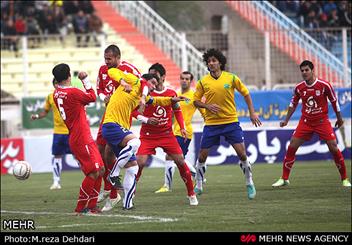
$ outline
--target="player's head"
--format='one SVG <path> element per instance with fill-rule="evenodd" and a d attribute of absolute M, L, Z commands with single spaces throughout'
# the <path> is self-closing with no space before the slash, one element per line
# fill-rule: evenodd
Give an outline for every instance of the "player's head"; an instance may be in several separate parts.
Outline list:
<path fill-rule="evenodd" d="M 147 83 L 147 85 L 149 89 L 150 92 L 154 91 L 159 82 L 159 76 L 157 74 L 153 74 L 147 73 L 148 74 L 143 74 L 142 77 Z"/>
<path fill-rule="evenodd" d="M 214 72 L 220 70 L 222 71 L 225 70 L 225 66 L 227 61 L 226 57 L 224 56 L 220 50 L 214 49 L 208 49 L 203 55 L 203 60 L 207 66 L 209 71 L 212 72 Z"/>
<path fill-rule="evenodd" d="M 109 68 L 117 68 L 118 64 L 119 65 L 121 57 L 121 52 L 117 45 L 110 45 L 105 49 L 104 53 L 104 57 L 105 63 L 108 67 Z"/>
<path fill-rule="evenodd" d="M 56 90 L 56 88 L 58 85 L 58 83 L 55 78 L 53 78 L 52 83 L 53 86 Z"/>
<path fill-rule="evenodd" d="M 187 90 L 191 88 L 190 87 L 194 77 L 192 73 L 188 71 L 183 71 L 180 75 L 180 85 L 183 90 Z"/>
<path fill-rule="evenodd" d="M 54 76 L 54 78 L 59 84 L 65 81 L 68 81 L 70 84 L 71 80 L 70 68 L 67 64 L 63 63 L 62 63 L 57 65 L 53 68 L 52 73 Z"/>
<path fill-rule="evenodd" d="M 314 76 L 314 66 L 312 62 L 308 60 L 304 60 L 300 65 L 299 67 L 300 67 L 301 74 L 303 79 L 307 81 L 312 80 Z"/>
<path fill-rule="evenodd" d="M 166 71 L 163 65 L 159 63 L 155 63 L 149 68 L 148 72 L 151 74 L 155 74 L 158 75 L 159 79 L 159 83 L 163 83 L 165 79 L 166 75 Z"/>

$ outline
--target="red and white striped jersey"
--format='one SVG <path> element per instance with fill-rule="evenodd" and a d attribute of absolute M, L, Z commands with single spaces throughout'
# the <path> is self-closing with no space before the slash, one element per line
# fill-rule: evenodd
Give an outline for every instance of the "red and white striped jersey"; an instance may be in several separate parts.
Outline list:
<path fill-rule="evenodd" d="M 290 107 L 296 108 L 300 99 L 302 100 L 302 115 L 301 117 L 310 121 L 315 121 L 320 119 L 324 119 L 328 118 L 328 103 L 327 99 L 329 99 L 332 104 L 336 102 L 337 111 L 340 111 L 336 95 L 330 83 L 321 79 L 317 78 L 312 85 L 308 85 L 305 80 L 301 82 L 296 85 L 291 101 Z"/>

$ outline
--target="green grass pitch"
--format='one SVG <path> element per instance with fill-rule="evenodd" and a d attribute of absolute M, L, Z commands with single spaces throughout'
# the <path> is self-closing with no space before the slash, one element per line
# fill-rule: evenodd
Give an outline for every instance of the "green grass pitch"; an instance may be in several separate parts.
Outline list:
<path fill-rule="evenodd" d="M 3 220 L 14 219 L 34 219 L 36 231 L 44 232 L 51 231 L 61 232 L 66 231 L 106 231 L 115 232 L 138 231 L 226 231 L 230 232 L 251 231 L 261 231 L 265 232 L 274 231 L 346 231 L 351 232 L 351 189 L 342 187 L 337 169 L 331 160 L 316 162 L 296 162 L 290 177 L 291 185 L 284 188 L 274 189 L 270 186 L 281 174 L 282 164 L 257 164 L 253 166 L 253 174 L 258 196 L 253 200 L 247 200 L 244 178 L 242 172 L 237 164 L 214 166 L 209 166 L 206 175 L 205 193 L 198 197 L 199 206 L 190 206 L 186 194 L 186 189 L 176 169 L 174 177 L 174 186 L 172 192 L 157 194 L 153 193 L 162 185 L 164 169 L 146 168 L 137 186 L 136 196 L 134 200 L 135 209 L 128 211 L 123 211 L 121 202 L 111 211 L 98 216 L 75 216 L 73 212 L 77 198 L 80 184 L 84 175 L 79 171 L 69 171 L 62 174 L 62 189 L 50 191 L 52 177 L 50 173 L 40 174 L 33 174 L 27 181 L 20 181 L 11 176 L 1 176 L 1 228 L 3 232 Z M 349 177 L 351 175 L 351 161 L 347 160 L 346 165 Z"/>

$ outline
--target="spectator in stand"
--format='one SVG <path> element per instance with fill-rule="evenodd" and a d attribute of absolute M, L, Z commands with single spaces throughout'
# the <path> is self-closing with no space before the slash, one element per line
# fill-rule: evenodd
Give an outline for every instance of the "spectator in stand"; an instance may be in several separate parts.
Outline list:
<path fill-rule="evenodd" d="M 33 16 L 29 16 L 27 19 L 27 31 L 29 46 L 30 48 L 34 48 L 38 46 L 40 43 L 40 38 L 38 35 L 42 34 L 41 33 L 40 27 L 37 21 Z M 33 37 L 33 36 L 37 36 L 38 37 Z"/>
<path fill-rule="evenodd" d="M 102 34 L 102 29 L 103 25 L 102 21 L 98 15 L 94 12 L 89 16 L 88 24 L 89 22 L 89 31 L 92 35 L 95 43 L 95 46 L 98 47 L 100 46 L 97 36 L 100 34 Z"/>
<path fill-rule="evenodd" d="M 85 35 L 85 43 L 83 46 L 83 47 L 87 47 L 87 45 L 89 41 L 89 35 L 87 35 L 88 31 L 88 19 L 86 15 L 83 11 L 84 10 L 79 10 L 79 12 L 74 17 L 73 22 L 74 30 L 76 35 L 77 47 L 81 47 L 82 46 L 81 44 L 82 35 Z"/>
<path fill-rule="evenodd" d="M 350 27 L 351 25 L 351 3 L 347 1 L 341 1 L 339 4 L 339 14 L 340 26 L 345 27 Z"/>
<path fill-rule="evenodd" d="M 17 14 L 15 18 L 15 25 L 16 31 L 18 35 L 24 35 L 26 31 L 26 24 L 23 18 L 24 17 L 19 14 Z"/>
<path fill-rule="evenodd" d="M 333 9 L 330 13 L 330 15 L 328 17 L 328 26 L 331 27 L 339 27 L 340 25 L 340 21 L 339 16 L 337 10 L 338 9 Z"/>
<path fill-rule="evenodd" d="M 5 26 L 4 27 L 3 34 L 5 38 L 4 43 L 7 48 L 7 49 L 15 51 L 17 54 L 18 49 L 17 45 L 18 43 L 18 39 L 16 29 L 13 21 L 10 17 L 7 21 Z"/>
<path fill-rule="evenodd" d="M 94 8 L 90 0 L 82 0 L 77 2 L 79 2 L 79 6 L 78 4 L 80 10 L 81 10 L 86 14 L 92 14 L 94 12 Z"/>
<path fill-rule="evenodd" d="M 325 13 L 329 16 L 333 10 L 337 10 L 337 5 L 336 7 L 335 1 L 332 0 L 328 0 L 330 1 L 324 3 L 323 5 L 323 9 L 324 13 Z"/>

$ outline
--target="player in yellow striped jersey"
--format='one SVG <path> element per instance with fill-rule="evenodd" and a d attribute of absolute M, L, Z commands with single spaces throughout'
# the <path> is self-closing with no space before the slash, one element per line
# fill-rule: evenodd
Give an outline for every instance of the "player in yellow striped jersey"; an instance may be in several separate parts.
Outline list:
<path fill-rule="evenodd" d="M 54 156 L 52 161 L 53 171 L 53 183 L 50 188 L 51 190 L 56 189 L 61 189 L 60 181 L 62 166 L 62 159 L 65 154 L 71 154 L 68 141 L 69 137 L 69 131 L 60 115 L 60 113 L 55 103 L 54 104 L 53 93 L 50 93 L 46 98 L 44 109 L 44 111 L 42 111 L 38 114 L 32 114 L 30 119 L 35 120 L 40 119 L 46 117 L 48 113 L 52 110 L 53 114 L 54 130 L 52 148 L 52 155 Z M 55 87 L 57 86 L 57 82 L 53 78 L 53 86 Z"/>
<path fill-rule="evenodd" d="M 196 87 L 196 91 L 194 95 L 194 105 L 201 108 L 205 108 L 205 125 L 203 131 L 200 150 L 198 160 L 196 166 L 196 183 L 195 192 L 200 195 L 203 190 L 202 186 L 206 169 L 205 163 L 211 147 L 220 144 L 220 136 L 223 136 L 228 143 L 232 145 L 238 156 L 240 161 L 240 166 L 245 175 L 248 198 L 253 199 L 256 194 L 255 187 L 252 178 L 251 166 L 247 157 L 244 142 L 243 132 L 238 120 L 234 95 L 236 89 L 244 98 L 250 113 L 250 118 L 252 122 L 256 127 L 261 125 L 259 118 L 255 112 L 249 92 L 238 76 L 232 73 L 225 71 L 226 58 L 219 50 L 213 49 L 209 49 L 203 55 L 203 60 L 206 64 L 210 73 L 202 77 L 198 82 Z M 206 103 L 201 102 L 202 97 L 205 97 Z"/>
<path fill-rule="evenodd" d="M 181 133 L 179 124 L 175 121 L 173 124 L 173 131 L 182 150 L 184 158 L 188 151 L 189 146 L 193 136 L 193 130 L 191 122 L 194 114 L 197 108 L 193 103 L 194 99 L 194 92 L 191 88 L 191 84 L 193 81 L 193 74 L 188 71 L 185 71 L 180 74 L 180 83 L 181 89 L 178 93 L 178 96 L 182 96 L 188 99 L 179 103 L 181 108 L 182 114 L 184 119 L 185 127 L 187 134 L 187 139 L 184 138 Z M 155 193 L 167 192 L 171 189 L 173 177 L 175 170 L 175 165 L 172 159 L 167 155 L 166 157 L 164 185 L 158 190 Z M 194 165 L 185 161 L 191 172 L 193 177 L 195 176 L 196 172 Z M 204 119 L 205 110 L 202 108 L 198 108 Z"/>
<path fill-rule="evenodd" d="M 111 97 L 106 109 L 106 113 L 102 128 L 102 132 L 103 136 L 111 147 L 117 158 L 117 159 L 109 175 L 109 179 L 114 188 L 123 188 L 125 194 L 123 202 L 123 207 L 127 210 L 133 207 L 132 201 L 136 187 L 136 183 L 135 179 L 138 171 L 138 166 L 134 155 L 140 146 L 140 140 L 130 130 L 130 119 L 132 111 L 138 106 L 144 107 L 146 102 L 156 105 L 166 106 L 174 102 L 183 101 L 177 97 L 173 98 L 169 97 L 154 97 L 146 96 L 151 91 L 153 91 L 158 83 L 158 77 L 154 75 L 148 74 L 143 75 L 141 79 L 130 73 L 126 74 L 117 68 L 110 68 L 108 71 L 109 78 L 110 77 L 121 85 L 115 91 Z M 122 168 L 127 168 L 122 186 L 119 175 Z"/>

